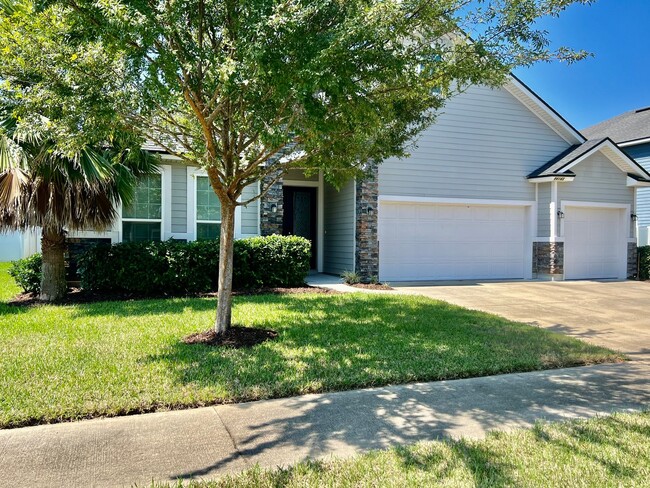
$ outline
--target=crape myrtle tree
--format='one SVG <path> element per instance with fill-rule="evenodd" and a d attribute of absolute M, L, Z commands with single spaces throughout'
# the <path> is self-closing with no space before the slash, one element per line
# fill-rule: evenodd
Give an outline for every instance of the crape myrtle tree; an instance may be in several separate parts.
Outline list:
<path fill-rule="evenodd" d="M 291 167 L 320 172 L 335 185 L 360 174 L 364 166 L 392 156 L 405 156 L 410 142 L 432 122 L 447 98 L 471 84 L 500 85 L 513 67 L 554 59 L 576 60 L 586 54 L 565 49 L 550 50 L 546 33 L 535 28 L 534 21 L 545 15 L 557 16 L 571 3 L 590 3 L 584 0 L 118 0 L 0 0 L 13 6 L 6 10 L 0 41 L 0 77 L 6 82 L 1 95 L 16 101 L 18 117 L 46 105 L 60 111 L 51 121 L 65 145 L 115 126 L 158 144 L 186 163 L 203 167 L 220 202 L 222 211 L 216 332 L 225 332 L 231 324 L 231 294 L 235 208 L 255 200 L 241 201 L 242 190 L 253 183 L 262 182 L 258 198 Z M 14 83 L 25 69 L 40 73 L 41 80 L 17 90 Z"/>

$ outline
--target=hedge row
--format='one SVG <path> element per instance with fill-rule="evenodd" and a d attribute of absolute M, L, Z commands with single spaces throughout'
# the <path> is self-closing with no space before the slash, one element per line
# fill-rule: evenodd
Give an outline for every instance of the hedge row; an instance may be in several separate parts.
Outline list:
<path fill-rule="evenodd" d="M 638 248 L 639 269 L 638 278 L 640 280 L 646 280 L 650 279 L 650 246 L 643 246 Z"/>
<path fill-rule="evenodd" d="M 175 295 L 216 291 L 218 279 L 219 241 L 201 241 L 185 243 L 171 240 L 162 242 L 121 243 L 112 245 L 97 245 L 83 252 L 76 260 L 82 289 L 95 292 L 120 292 L 150 295 L 164 294 Z M 295 236 L 270 236 L 250 238 L 234 241 L 234 264 L 233 287 L 237 289 L 252 289 L 266 287 L 294 287 L 303 285 L 309 270 L 311 246 L 308 240 Z M 27 258 L 34 260 L 28 264 L 22 260 L 14 264 L 14 268 L 22 267 L 30 270 L 29 276 L 38 274 L 38 287 L 34 289 L 34 283 L 29 281 L 29 290 L 22 285 L 28 281 L 16 281 L 27 291 L 37 291 L 40 286 L 40 262 L 35 258 Z"/>

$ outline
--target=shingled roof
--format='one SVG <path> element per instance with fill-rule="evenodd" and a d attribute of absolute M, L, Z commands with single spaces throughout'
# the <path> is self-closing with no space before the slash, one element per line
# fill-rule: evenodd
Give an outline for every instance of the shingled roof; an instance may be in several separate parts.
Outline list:
<path fill-rule="evenodd" d="M 582 133 L 589 139 L 600 139 L 608 137 L 618 144 L 650 138 L 650 107 L 647 107 L 627 112 L 607 120 L 583 130 Z"/>

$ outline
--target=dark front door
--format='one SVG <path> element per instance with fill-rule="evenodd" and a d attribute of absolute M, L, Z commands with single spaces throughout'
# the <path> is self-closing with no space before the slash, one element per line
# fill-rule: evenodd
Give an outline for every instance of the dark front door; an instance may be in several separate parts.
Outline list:
<path fill-rule="evenodd" d="M 304 187 L 293 187 L 285 186 L 283 190 L 284 203 L 283 230 L 283 235 L 295 235 L 303 237 L 310 240 L 312 244 L 311 251 L 311 267 L 316 269 L 316 250 L 317 220 L 317 192 L 316 188 Z"/>

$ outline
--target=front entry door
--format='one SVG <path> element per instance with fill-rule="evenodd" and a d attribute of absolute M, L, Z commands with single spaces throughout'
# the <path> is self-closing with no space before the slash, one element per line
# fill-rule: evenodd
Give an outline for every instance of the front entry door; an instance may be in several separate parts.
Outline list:
<path fill-rule="evenodd" d="M 295 235 L 303 237 L 311 241 L 311 259 L 310 263 L 312 268 L 316 268 L 316 256 L 317 214 L 316 210 L 317 200 L 317 193 L 316 188 L 304 187 L 293 187 L 285 186 L 283 190 L 284 204 L 283 227 L 283 235 Z"/>

